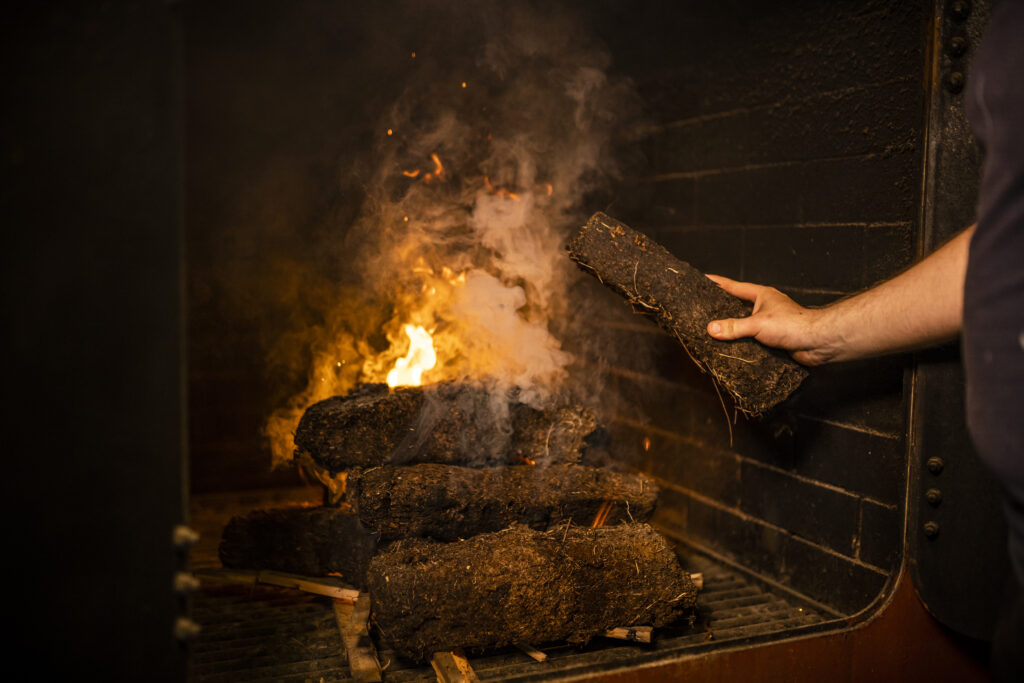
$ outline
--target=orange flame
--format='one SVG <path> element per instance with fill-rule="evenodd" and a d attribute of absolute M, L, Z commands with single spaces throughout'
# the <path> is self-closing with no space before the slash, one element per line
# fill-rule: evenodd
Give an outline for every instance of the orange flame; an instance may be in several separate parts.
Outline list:
<path fill-rule="evenodd" d="M 490 181 L 489 177 L 485 175 L 484 182 L 486 187 L 491 193 L 503 198 L 519 201 L 520 199 L 518 194 L 507 190 L 503 188 L 495 188 Z"/>
<path fill-rule="evenodd" d="M 445 176 L 445 168 L 437 153 L 432 153 L 430 157 L 434 165 L 434 170 L 431 172 L 422 173 L 422 180 L 428 184 L 435 179 L 442 180 Z M 402 170 L 401 173 L 406 177 L 413 179 L 417 178 L 421 176 L 421 169 L 414 169 L 410 170 Z"/>
<path fill-rule="evenodd" d="M 436 356 L 431 335 L 424 327 L 406 324 L 403 329 L 410 341 L 410 348 L 407 355 L 397 360 L 393 369 L 388 373 L 387 381 L 388 387 L 405 386 L 420 386 L 422 382 L 422 373 L 436 366 Z"/>

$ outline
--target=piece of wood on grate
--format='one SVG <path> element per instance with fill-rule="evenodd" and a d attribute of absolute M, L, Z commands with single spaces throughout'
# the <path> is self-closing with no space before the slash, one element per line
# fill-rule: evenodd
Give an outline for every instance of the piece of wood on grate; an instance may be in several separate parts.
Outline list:
<path fill-rule="evenodd" d="M 604 637 L 632 642 L 650 643 L 652 639 L 653 626 L 631 626 L 629 627 L 620 627 L 608 630 L 602 634 Z"/>
<path fill-rule="evenodd" d="M 628 523 L 604 528 L 567 527 L 541 532 L 517 525 L 496 533 L 483 534 L 452 544 L 413 538 L 395 542 L 373 559 L 366 579 L 373 597 L 375 622 L 397 653 L 418 661 L 455 646 L 476 650 L 525 643 L 567 642 L 580 645 L 619 626 L 647 625 L 661 627 L 683 618 L 696 604 L 697 590 L 666 540 L 648 525 Z"/>
<path fill-rule="evenodd" d="M 627 300 L 638 311 L 654 319 L 660 327 L 676 338 L 693 361 L 730 394 L 739 409 L 751 415 L 760 415 L 785 400 L 808 375 L 808 371 L 784 353 L 767 347 L 752 339 L 720 341 L 709 336 L 705 328 L 712 320 L 750 316 L 752 305 L 728 293 L 693 267 L 677 258 L 649 237 L 600 212 L 593 215 L 567 244 L 570 258 L 608 287 Z"/>
<path fill-rule="evenodd" d="M 370 613 L 370 602 L 368 593 L 361 593 L 354 603 L 341 600 L 334 600 L 334 612 L 348 660 L 351 675 L 359 683 L 375 683 L 381 681 L 381 667 L 372 641 L 370 637 L 367 624 Z"/>
<path fill-rule="evenodd" d="M 536 662 L 544 662 L 548 657 L 548 655 L 542 651 L 528 644 L 517 643 L 516 647 Z"/>
<path fill-rule="evenodd" d="M 542 465 L 576 462 L 591 442 L 601 437 L 595 415 L 588 409 L 573 404 L 540 411 L 482 383 L 446 382 L 422 387 L 403 387 L 391 390 L 385 385 L 362 385 L 345 396 L 337 396 L 315 403 L 306 410 L 295 431 L 296 458 L 304 462 L 304 453 L 330 476 L 353 467 L 432 462 L 473 466 Z"/>
<path fill-rule="evenodd" d="M 445 541 L 455 541 L 482 533 L 499 531 L 517 522 L 541 531 L 573 520 L 585 524 L 604 508 L 604 524 L 647 521 L 653 512 L 658 492 L 654 482 L 643 475 L 617 472 L 580 465 L 558 465 L 547 467 L 514 467 L 498 469 L 479 469 L 436 464 L 422 464 L 407 466 L 386 466 L 350 472 L 348 487 L 349 502 L 365 527 L 378 533 L 386 540 L 423 536 Z"/>
<path fill-rule="evenodd" d="M 462 650 L 458 648 L 449 651 L 443 651 L 435 652 L 431 659 L 431 664 L 435 672 L 438 683 L 479 683 L 479 679 Z"/>
<path fill-rule="evenodd" d="M 203 583 L 237 583 L 254 584 L 259 583 L 293 589 L 309 593 L 325 596 L 353 604 L 360 593 L 340 580 L 332 577 L 310 577 L 268 570 L 240 570 L 211 568 L 197 571 L 194 575 Z"/>

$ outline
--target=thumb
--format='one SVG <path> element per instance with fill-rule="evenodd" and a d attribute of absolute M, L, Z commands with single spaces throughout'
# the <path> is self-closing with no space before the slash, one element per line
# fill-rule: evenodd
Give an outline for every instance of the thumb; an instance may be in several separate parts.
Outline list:
<path fill-rule="evenodd" d="M 760 325 L 754 316 L 745 318 L 733 319 L 726 319 L 710 322 L 707 328 L 709 335 L 718 340 L 732 340 L 745 337 L 754 337 L 760 330 Z"/>

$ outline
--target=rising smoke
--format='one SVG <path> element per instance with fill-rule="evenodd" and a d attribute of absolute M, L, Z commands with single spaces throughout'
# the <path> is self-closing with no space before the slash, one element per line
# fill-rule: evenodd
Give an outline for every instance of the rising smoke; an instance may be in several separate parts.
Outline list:
<path fill-rule="evenodd" d="M 440 364 L 423 376 L 426 383 L 454 379 L 486 383 L 491 390 L 490 420 L 506 418 L 509 396 L 538 408 L 550 407 L 570 394 L 572 356 L 554 331 L 580 313 L 581 303 L 570 299 L 569 288 L 579 274 L 562 249 L 568 234 L 594 209 L 583 200 L 617 177 L 611 142 L 637 106 L 629 81 L 610 75 L 609 54 L 566 12 L 515 5 L 434 3 L 416 5 L 446 29 L 436 41 L 427 29 L 408 49 L 409 62 L 403 94 L 380 118 L 375 156 L 361 216 L 347 232 L 345 253 L 359 277 L 358 296 L 350 290 L 315 343 L 308 389 L 269 419 L 267 430 L 278 465 L 292 458 L 291 434 L 302 411 L 314 401 L 346 392 L 358 382 L 380 382 L 408 346 L 404 325 L 421 325 L 432 332 Z M 366 318 L 378 320 L 376 335 L 368 332 Z"/>

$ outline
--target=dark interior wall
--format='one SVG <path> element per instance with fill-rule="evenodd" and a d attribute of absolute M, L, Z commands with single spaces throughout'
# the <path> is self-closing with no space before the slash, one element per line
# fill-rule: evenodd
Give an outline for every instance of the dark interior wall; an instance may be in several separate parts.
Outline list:
<path fill-rule="evenodd" d="M 175 618 L 184 614 L 184 601 L 172 591 L 174 572 L 185 567 L 184 555 L 172 546 L 172 529 L 185 521 L 181 168 L 181 77 L 180 24 L 173 4 L 154 0 L 143 2 L 5 3 L 0 21 L 0 63 L 6 100 L 0 116 L 0 208 L 5 234 L 2 275 L 5 335 L 4 430 L 8 461 L 4 477 L 5 611 L 14 620 L 5 637 L 5 677 L 14 680 L 181 681 L 185 674 L 185 650 L 174 636 Z"/>
<path fill-rule="evenodd" d="M 776 286 L 804 304 L 820 304 L 861 289 L 899 271 L 915 258 L 920 232 L 924 144 L 926 52 L 930 9 L 920 2 L 754 3 L 725 2 L 697 6 L 649 5 L 629 43 L 675 45 L 660 62 L 642 52 L 615 52 L 637 60 L 633 72 L 651 110 L 652 126 L 641 142 L 647 161 L 612 213 L 653 235 L 679 257 L 706 271 Z M 618 423 L 638 466 L 660 478 L 664 491 L 659 522 L 681 536 L 736 559 L 847 612 L 864 607 L 876 596 L 900 560 L 908 444 L 904 375 L 910 360 L 900 356 L 816 370 L 795 399 L 764 421 L 735 420 L 732 429 L 709 378 L 696 374 L 670 342 L 660 337 L 662 366 L 657 373 L 623 363 L 608 378 L 644 408 L 649 424 L 625 418 Z M 643 334 L 644 325 L 625 325 L 623 336 Z M 643 40 L 651 26 L 663 28 L 655 40 Z"/>
<path fill-rule="evenodd" d="M 394 72 L 409 58 L 401 36 L 386 32 L 386 12 L 370 3 L 298 2 L 249 2 L 243 11 L 233 2 L 194 2 L 185 5 L 187 253 L 188 257 L 190 437 L 193 491 L 244 489 L 298 482 L 292 472 L 270 472 L 271 456 L 261 430 L 270 413 L 303 388 L 310 359 L 284 351 L 306 348 L 305 331 L 322 322 L 323 302 L 347 276 L 343 247 L 346 228 L 357 216 L 364 197 L 362 185 L 384 106 L 396 97 Z"/>

